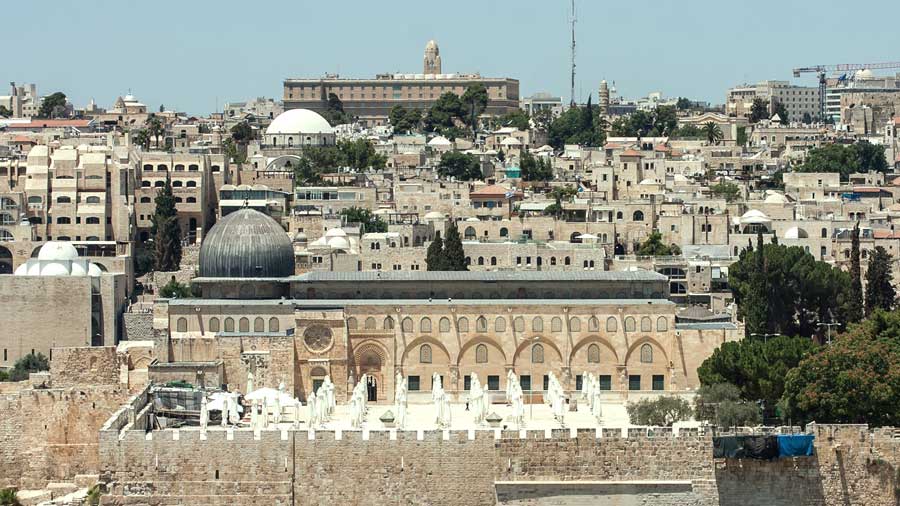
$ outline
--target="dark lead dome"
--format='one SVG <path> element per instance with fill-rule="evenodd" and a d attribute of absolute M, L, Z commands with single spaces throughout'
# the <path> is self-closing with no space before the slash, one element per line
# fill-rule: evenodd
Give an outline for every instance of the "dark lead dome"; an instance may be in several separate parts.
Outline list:
<path fill-rule="evenodd" d="M 229 214 L 220 220 L 210 231 L 202 244 L 200 252 L 200 276 L 225 278 L 284 277 L 294 275 L 294 255 L 291 241 L 280 225 L 272 218 L 258 211 L 245 208 Z"/>

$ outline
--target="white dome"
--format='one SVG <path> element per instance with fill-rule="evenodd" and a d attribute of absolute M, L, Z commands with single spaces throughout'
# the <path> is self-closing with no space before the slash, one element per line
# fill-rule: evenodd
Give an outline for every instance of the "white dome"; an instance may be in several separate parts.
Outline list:
<path fill-rule="evenodd" d="M 90 263 L 88 269 L 88 275 L 94 277 L 98 277 L 102 274 L 102 270 L 95 264 L 94 263 Z"/>
<path fill-rule="evenodd" d="M 66 265 L 60 262 L 52 262 L 45 265 L 41 268 L 40 275 L 43 276 L 66 276 L 70 275 L 70 272 Z"/>
<path fill-rule="evenodd" d="M 41 247 L 37 258 L 40 260 L 52 261 L 59 260 L 73 260 L 79 257 L 75 248 L 70 243 L 61 241 L 49 241 Z"/>
<path fill-rule="evenodd" d="M 27 275 L 28 273 L 28 267 L 27 263 L 23 263 L 15 270 L 14 274 L 17 275 Z"/>
<path fill-rule="evenodd" d="M 306 109 L 291 109 L 279 115 L 274 119 L 266 130 L 266 134 L 329 134 L 333 133 L 333 129 L 325 118 L 313 111 Z"/>
<path fill-rule="evenodd" d="M 344 237 L 333 237 L 327 240 L 327 245 L 333 249 L 348 250 L 350 249 L 350 244 L 348 240 Z"/>
<path fill-rule="evenodd" d="M 795 226 L 790 228 L 785 232 L 784 237 L 786 239 L 795 239 L 808 238 L 808 233 L 803 229 Z"/>
<path fill-rule="evenodd" d="M 446 137 L 440 136 L 436 136 L 428 142 L 428 145 L 433 146 L 450 146 L 452 143 Z"/>
<path fill-rule="evenodd" d="M 638 183 L 641 185 L 653 185 L 657 184 L 656 181 L 653 180 L 649 178 L 647 178 Z"/>
<path fill-rule="evenodd" d="M 38 261 L 33 262 L 29 261 L 28 263 L 27 275 L 35 276 L 40 275 L 41 269 L 40 262 Z"/>
<path fill-rule="evenodd" d="M 84 276 L 88 274 L 88 272 L 85 267 L 78 263 L 72 263 L 71 266 L 71 272 L 70 272 L 72 276 Z"/>
<path fill-rule="evenodd" d="M 347 233 L 343 229 L 338 227 L 335 227 L 328 230 L 325 235 L 326 238 L 341 237 L 347 237 Z"/>
<path fill-rule="evenodd" d="M 502 141 L 501 140 L 501 145 L 506 146 L 519 146 L 522 144 L 517 138 L 513 137 L 507 137 L 507 138 Z"/>
<path fill-rule="evenodd" d="M 755 210 L 750 210 L 745 213 L 741 216 L 742 219 L 753 218 L 764 218 L 768 217 L 761 211 L 757 210 L 753 209 Z"/>
<path fill-rule="evenodd" d="M 868 69 L 864 69 L 857 72 L 856 71 L 855 78 L 858 79 L 872 79 L 875 77 L 873 72 Z"/>
<path fill-rule="evenodd" d="M 765 203 L 784 204 L 789 202 L 785 195 L 777 192 L 770 192 L 764 200 Z"/>
<path fill-rule="evenodd" d="M 440 220 L 445 219 L 445 215 L 437 211 L 432 211 L 424 215 L 424 219 L 429 220 Z"/>

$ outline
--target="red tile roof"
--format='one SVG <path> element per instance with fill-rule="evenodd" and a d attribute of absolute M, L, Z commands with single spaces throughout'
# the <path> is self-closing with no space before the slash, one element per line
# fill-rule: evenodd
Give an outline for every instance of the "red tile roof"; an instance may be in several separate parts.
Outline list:
<path fill-rule="evenodd" d="M 663 152 L 671 152 L 672 150 L 671 148 L 663 144 L 659 144 L 654 147 L 655 152 L 656 151 Z"/>
<path fill-rule="evenodd" d="M 511 190 L 507 188 L 500 185 L 488 185 L 470 193 L 470 197 L 503 197 Z"/>
<path fill-rule="evenodd" d="M 900 238 L 900 231 L 894 231 L 886 229 L 873 229 L 873 237 L 876 239 L 895 239 Z"/>
<path fill-rule="evenodd" d="M 641 153 L 633 149 L 629 149 L 623 152 L 622 152 L 620 156 L 631 157 L 641 157 L 642 155 Z"/>
<path fill-rule="evenodd" d="M 27 143 L 36 144 L 35 140 L 29 137 L 21 135 L 18 135 L 13 138 L 12 142 L 17 143 Z"/>
<path fill-rule="evenodd" d="M 856 187 L 852 190 L 857 193 L 877 193 L 881 192 L 881 189 L 877 187 Z"/>

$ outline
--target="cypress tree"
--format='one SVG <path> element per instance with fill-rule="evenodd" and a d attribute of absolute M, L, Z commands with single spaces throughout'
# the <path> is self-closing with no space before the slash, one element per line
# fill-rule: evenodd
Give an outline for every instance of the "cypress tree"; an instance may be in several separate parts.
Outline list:
<path fill-rule="evenodd" d="M 877 246 L 870 256 L 866 275 L 865 304 L 866 317 L 876 310 L 881 309 L 889 311 L 893 309 L 896 298 L 896 293 L 892 283 L 892 274 L 891 269 L 892 257 L 883 247 Z"/>
<path fill-rule="evenodd" d="M 851 283 L 848 305 L 847 317 L 849 322 L 857 322 L 861 320 L 863 316 L 863 295 L 861 281 L 860 252 L 859 247 L 859 222 L 857 222 L 852 232 L 851 251 L 851 265 L 850 269 Z"/>
<path fill-rule="evenodd" d="M 443 242 L 443 270 L 452 271 L 468 271 L 465 259 L 465 254 L 458 229 L 454 222 L 449 227 L 445 238 Z"/>
<path fill-rule="evenodd" d="M 745 325 L 745 331 L 747 335 L 759 333 L 763 334 L 768 332 L 769 306 L 769 301 L 767 285 L 764 248 L 762 232 L 758 231 L 757 246 L 755 251 L 749 253 L 755 255 L 756 268 L 750 280 L 750 286 L 743 310 Z"/>
<path fill-rule="evenodd" d="M 429 246 L 427 250 L 426 259 L 427 271 L 439 271 L 444 270 L 444 258 L 443 241 L 440 235 L 440 232 L 436 232 L 434 239 Z"/>
<path fill-rule="evenodd" d="M 177 211 L 171 185 L 170 179 L 167 177 L 164 187 L 160 189 L 155 200 L 155 212 L 151 219 L 152 225 L 151 231 L 154 238 L 155 254 L 154 268 L 158 271 L 175 271 L 179 269 L 182 255 L 181 234 L 177 216 Z"/>

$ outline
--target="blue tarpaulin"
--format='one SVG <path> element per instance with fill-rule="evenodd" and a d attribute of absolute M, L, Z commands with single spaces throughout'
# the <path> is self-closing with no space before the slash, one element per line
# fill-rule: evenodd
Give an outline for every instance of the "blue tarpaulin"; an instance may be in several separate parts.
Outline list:
<path fill-rule="evenodd" d="M 798 434 L 794 435 L 777 435 L 778 443 L 779 457 L 812 456 L 814 448 L 813 447 L 814 435 L 808 434 Z"/>

